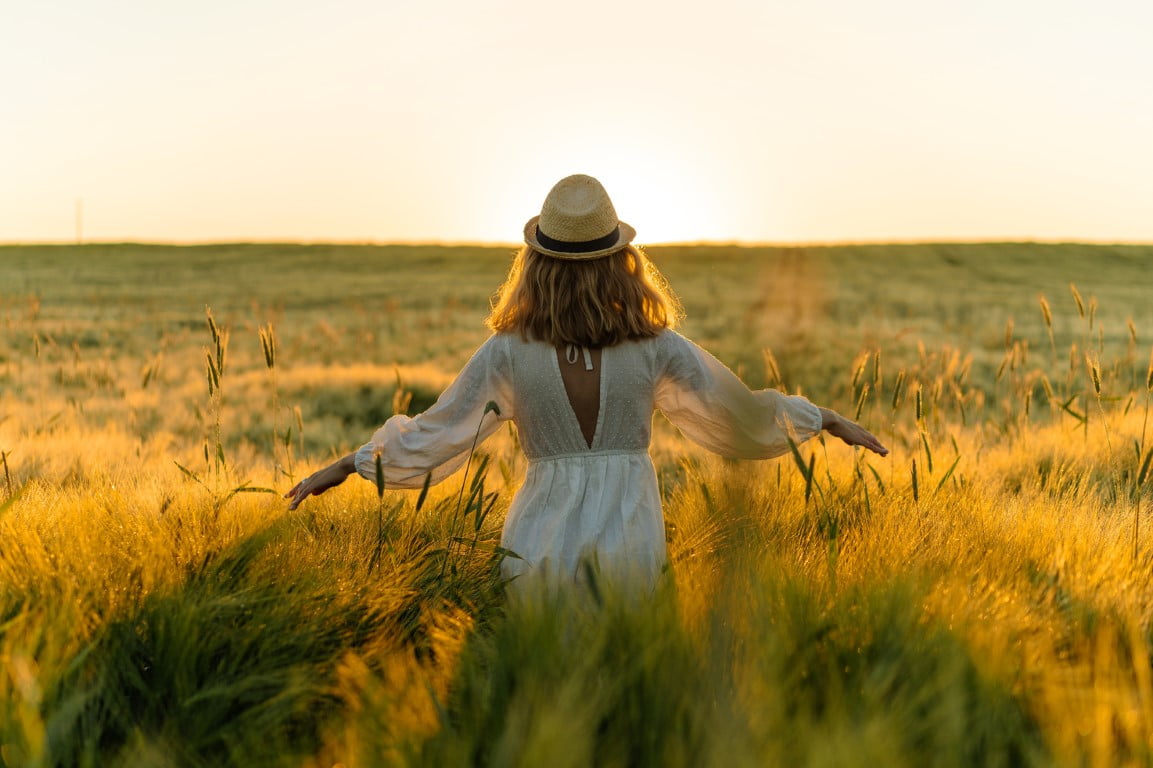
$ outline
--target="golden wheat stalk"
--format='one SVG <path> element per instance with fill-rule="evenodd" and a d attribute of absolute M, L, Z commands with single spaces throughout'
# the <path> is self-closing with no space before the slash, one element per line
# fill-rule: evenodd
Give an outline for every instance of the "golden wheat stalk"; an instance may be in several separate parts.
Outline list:
<path fill-rule="evenodd" d="M 1074 283 L 1070 282 L 1069 286 L 1070 290 L 1076 304 L 1080 316 L 1083 320 L 1085 317 L 1085 312 L 1084 303 L 1081 295 Z"/>
<path fill-rule="evenodd" d="M 266 365 L 267 368 L 271 370 L 275 367 L 276 359 L 276 342 L 274 330 L 271 321 L 266 326 L 259 329 L 259 336 Z"/>

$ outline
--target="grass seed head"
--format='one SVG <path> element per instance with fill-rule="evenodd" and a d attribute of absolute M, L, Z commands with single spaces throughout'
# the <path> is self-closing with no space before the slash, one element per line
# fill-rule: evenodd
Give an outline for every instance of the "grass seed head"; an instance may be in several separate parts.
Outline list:
<path fill-rule="evenodd" d="M 402 414 L 407 415 L 413 399 L 413 392 L 412 392 L 399 387 L 394 390 L 392 401 L 392 411 L 394 415 Z"/>
<path fill-rule="evenodd" d="M 1153 446 L 1146 453 L 1145 457 L 1140 469 L 1136 482 L 1137 487 L 1140 488 L 1145 482 L 1149 475 L 1150 467 L 1153 460 Z"/>
<path fill-rule="evenodd" d="M 771 349 L 766 347 L 762 352 L 768 383 L 773 386 L 778 386 L 781 382 L 781 376 L 778 363 Z"/>
<path fill-rule="evenodd" d="M 851 385 L 851 389 L 856 390 L 863 376 L 870 354 L 867 350 L 860 354 L 855 362 Z"/>
<path fill-rule="evenodd" d="M 207 304 L 205 310 L 207 322 L 213 340 L 214 346 L 219 346 L 220 334 L 211 309 Z"/>
<path fill-rule="evenodd" d="M 216 366 L 216 363 L 211 353 L 206 353 L 206 375 L 208 383 L 209 397 L 213 396 L 219 389 L 219 372 Z"/>
<path fill-rule="evenodd" d="M 5 479 L 6 492 L 10 498 L 12 495 L 12 486 L 8 463 L 8 457 L 11 451 L 0 452 L 0 463 L 3 467 Z"/>
<path fill-rule="evenodd" d="M 1069 283 L 1070 290 L 1075 302 L 1080 316 L 1083 320 L 1085 317 L 1085 312 L 1084 303 L 1080 294 L 1074 283 Z"/>
<path fill-rule="evenodd" d="M 891 409 L 895 412 L 900 404 L 903 392 L 903 387 L 906 377 L 906 373 L 904 369 L 900 369 L 898 373 L 894 386 Z"/>
<path fill-rule="evenodd" d="M 1085 358 L 1085 362 L 1091 378 L 1094 388 L 1095 393 L 1099 398 L 1101 394 L 1101 389 L 1100 372 L 1099 367 L 1095 361 L 1086 353 Z"/>
<path fill-rule="evenodd" d="M 854 420 L 859 422 L 861 419 L 861 414 L 871 387 L 867 381 L 862 387 L 856 406 Z"/>
<path fill-rule="evenodd" d="M 912 491 L 915 502 L 919 502 L 919 486 L 916 459 L 913 459 L 912 463 L 911 480 Z"/>
<path fill-rule="evenodd" d="M 267 368 L 271 370 L 275 367 L 276 357 L 276 342 L 273 327 L 270 321 L 267 326 L 259 329 L 259 336 Z"/>
<path fill-rule="evenodd" d="M 1050 306 L 1045 296 L 1042 294 L 1039 299 L 1043 318 L 1047 329 L 1052 330 L 1052 315 Z"/>
<path fill-rule="evenodd" d="M 217 369 L 220 374 L 224 373 L 227 360 L 227 350 L 229 338 L 229 331 L 226 329 L 218 334 L 215 352 L 216 356 Z"/>

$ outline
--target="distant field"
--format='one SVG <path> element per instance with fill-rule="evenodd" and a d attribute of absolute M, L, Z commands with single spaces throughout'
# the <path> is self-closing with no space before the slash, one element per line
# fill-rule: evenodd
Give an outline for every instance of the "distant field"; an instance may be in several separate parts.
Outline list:
<path fill-rule="evenodd" d="M 487 334 L 482 321 L 513 254 L 506 248 L 239 244 L 189 247 L 130 245 L 0 247 L 0 764 L 89 765 L 1101 765 L 1153 763 L 1153 431 L 1153 246 L 1011 244 L 649 248 L 687 310 L 683 329 L 755 386 L 782 386 L 861 419 L 895 450 L 884 460 L 816 441 L 772 463 L 728 462 L 705 455 L 658 418 L 653 448 L 666 504 L 671 585 L 640 609 L 614 601 L 506 607 L 497 573 L 499 529 L 523 464 L 510 430 L 482 447 L 491 460 L 480 496 L 496 500 L 488 518 L 459 506 L 460 476 L 433 489 L 420 509 L 413 494 L 376 490 L 356 480 L 290 514 L 274 492 L 364 439 L 396 409 L 423 410 Z"/>
<path fill-rule="evenodd" d="M 92 245 L 80 247 L 0 247 L 0 306 L 9 330 L 0 346 L 0 375 L 17 398 L 27 398 L 33 336 L 41 336 L 46 358 L 39 364 L 67 388 L 69 379 L 103 370 L 113 396 L 130 390 L 141 369 L 156 365 L 154 381 L 190 383 L 205 342 L 204 309 L 210 305 L 219 322 L 233 328 L 232 369 L 238 374 L 262 369 L 257 327 L 271 322 L 280 341 L 284 383 L 291 387 L 294 372 L 329 366 L 375 372 L 313 383 L 324 398 L 371 397 L 376 385 L 386 388 L 381 406 L 364 406 L 373 417 L 390 404 L 396 365 L 453 374 L 486 335 L 482 319 L 511 259 L 511 248 L 245 245 L 181 247 L 138 245 Z M 973 357 L 970 384 L 990 394 L 1006 350 L 1007 324 L 1035 363 L 1056 374 L 1073 343 L 1141 368 L 1145 361 L 1133 348 L 1128 322 L 1139 331 L 1137 347 L 1153 338 L 1153 247 L 1009 244 L 864 246 L 805 248 L 670 247 L 649 250 L 685 304 L 685 330 L 757 387 L 777 383 L 766 370 L 764 350 L 771 350 L 785 385 L 826 401 L 847 398 L 851 366 L 859 353 L 881 351 L 882 375 L 889 384 L 899 371 L 933 364 L 924 358 L 958 351 Z M 1074 284 L 1096 317 L 1092 331 L 1079 316 L 1069 285 Z M 1043 294 L 1052 307 L 1054 339 L 1051 348 L 1039 302 Z M 348 416 L 361 429 L 375 422 Z M 434 376 L 426 400 L 443 380 Z"/>

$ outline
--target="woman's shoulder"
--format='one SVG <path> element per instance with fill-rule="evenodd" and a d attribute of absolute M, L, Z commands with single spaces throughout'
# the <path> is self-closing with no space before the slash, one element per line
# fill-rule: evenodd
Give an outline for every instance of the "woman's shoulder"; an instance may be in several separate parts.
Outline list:
<path fill-rule="evenodd" d="M 689 339 L 673 329 L 666 328 L 651 339 L 651 345 L 659 354 L 668 355 L 672 355 L 682 353 L 695 345 Z"/>
<path fill-rule="evenodd" d="M 684 341 L 684 337 L 674 330 L 669 328 L 665 328 L 660 330 L 653 335 L 627 340 L 618 345 L 632 345 L 640 347 L 656 348 L 679 343 Z"/>
<path fill-rule="evenodd" d="M 659 371 L 675 377 L 695 376 L 700 369 L 712 367 L 710 361 L 716 360 L 708 351 L 686 336 L 672 329 L 666 329 L 653 339 L 652 346 L 654 364 Z"/>
<path fill-rule="evenodd" d="M 670 360 L 677 358 L 683 354 L 688 343 L 686 339 L 675 331 L 665 328 L 654 335 L 626 341 L 617 345 L 618 353 L 640 360 L 657 374 L 668 367 Z"/>
<path fill-rule="evenodd" d="M 472 356 L 473 362 L 483 362 L 490 365 L 506 363 L 511 357 L 512 353 L 510 346 L 510 335 L 502 332 L 497 332 L 492 334 L 478 346 Z"/>
<path fill-rule="evenodd" d="M 512 353 L 532 347 L 537 347 L 543 344 L 543 342 L 523 336 L 519 331 L 496 331 L 485 343 L 498 346 L 502 349 Z"/>
<path fill-rule="evenodd" d="M 493 355 L 508 366 L 535 364 L 542 360 L 542 356 L 553 348 L 548 343 L 529 337 L 524 336 L 517 331 L 501 331 L 494 333 L 484 344 L 493 348 Z"/>

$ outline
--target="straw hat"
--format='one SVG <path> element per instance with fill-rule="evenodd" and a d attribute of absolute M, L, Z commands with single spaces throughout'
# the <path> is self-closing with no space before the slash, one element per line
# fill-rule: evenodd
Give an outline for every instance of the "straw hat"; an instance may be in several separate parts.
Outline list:
<path fill-rule="evenodd" d="M 578 174 L 561 179 L 551 190 L 545 200 L 540 214 L 527 221 L 524 231 L 525 243 L 539 252 L 562 260 L 589 260 L 606 256 L 627 246 L 635 236 L 635 229 L 619 220 L 611 201 L 600 182 L 590 176 Z"/>

